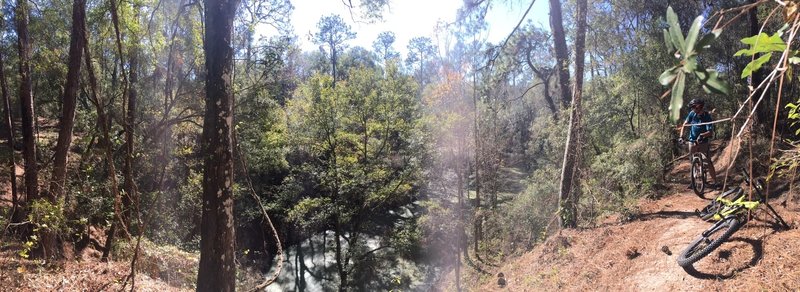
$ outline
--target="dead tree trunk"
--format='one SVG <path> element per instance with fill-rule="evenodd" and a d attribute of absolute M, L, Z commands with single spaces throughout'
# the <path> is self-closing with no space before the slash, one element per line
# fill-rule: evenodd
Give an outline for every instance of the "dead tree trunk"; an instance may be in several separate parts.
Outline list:
<path fill-rule="evenodd" d="M 206 29 L 205 34 L 206 88 L 206 111 L 204 119 L 202 138 L 202 153 L 204 157 L 202 225 L 200 246 L 201 254 L 198 274 L 197 291 L 234 291 L 236 271 L 234 264 L 234 232 L 232 184 L 233 178 L 233 164 L 232 127 L 234 98 L 232 88 L 233 51 L 232 46 L 233 22 L 239 0 L 208 0 L 205 5 Z"/>

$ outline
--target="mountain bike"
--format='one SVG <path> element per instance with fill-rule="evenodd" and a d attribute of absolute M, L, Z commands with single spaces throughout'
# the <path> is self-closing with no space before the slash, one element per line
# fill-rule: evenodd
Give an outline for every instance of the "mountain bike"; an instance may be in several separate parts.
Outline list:
<path fill-rule="evenodd" d="M 741 169 L 745 184 L 755 191 L 756 201 L 748 200 L 743 187 L 737 186 L 725 192 L 716 198 L 697 214 L 703 219 L 709 221 L 716 221 L 716 223 L 706 230 L 683 250 L 677 258 L 677 263 L 682 267 L 688 267 L 709 254 L 727 240 L 750 219 L 750 212 L 761 206 L 766 206 L 778 223 L 788 230 L 789 226 L 771 206 L 767 203 L 766 198 L 762 192 L 765 187 L 765 181 L 760 178 L 751 183 L 748 173 Z"/>
<path fill-rule="evenodd" d="M 709 161 L 707 152 L 696 152 L 690 154 L 691 167 L 690 172 L 690 187 L 698 197 L 705 199 L 704 193 L 706 186 L 708 183 L 708 176 L 707 171 L 709 167 Z M 678 143 L 682 145 L 689 143 L 697 143 L 695 142 L 690 142 L 679 138 Z"/>

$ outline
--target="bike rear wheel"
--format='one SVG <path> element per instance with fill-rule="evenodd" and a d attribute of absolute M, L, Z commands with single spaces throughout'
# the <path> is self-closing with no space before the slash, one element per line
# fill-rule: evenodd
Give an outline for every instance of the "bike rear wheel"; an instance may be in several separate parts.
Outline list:
<path fill-rule="evenodd" d="M 700 155 L 697 155 L 692 158 L 691 171 L 690 173 L 691 177 L 691 185 L 693 190 L 698 197 L 704 198 L 704 192 L 707 180 L 706 173 L 705 168 L 704 170 L 703 160 Z"/>
<path fill-rule="evenodd" d="M 697 261 L 705 257 L 718 247 L 729 238 L 741 227 L 742 223 L 737 217 L 731 216 L 719 221 L 710 228 L 702 233 L 699 237 L 689 244 L 680 254 L 677 259 L 677 263 L 682 267 L 688 267 Z"/>

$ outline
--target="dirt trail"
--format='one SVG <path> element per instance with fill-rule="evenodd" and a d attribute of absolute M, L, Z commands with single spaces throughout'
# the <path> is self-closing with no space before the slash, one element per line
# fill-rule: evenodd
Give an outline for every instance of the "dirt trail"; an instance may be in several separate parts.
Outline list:
<path fill-rule="evenodd" d="M 549 291 L 556 290 L 579 291 L 591 290 L 610 291 L 694 291 L 710 289 L 725 290 L 736 288 L 778 290 L 800 290 L 800 232 L 796 229 L 775 231 L 770 224 L 771 219 L 761 212 L 731 239 L 710 255 L 695 264 L 695 271 L 686 271 L 676 264 L 676 258 L 686 245 L 710 224 L 694 216 L 694 210 L 705 205 L 705 201 L 689 192 L 683 192 L 654 201 L 643 201 L 640 206 L 641 213 L 633 221 L 622 224 L 611 224 L 587 230 L 566 230 L 552 237 L 532 251 L 507 263 L 492 274 L 503 272 L 507 283 L 506 287 L 500 289 L 494 281 L 481 287 L 478 291 Z M 793 227 L 798 218 L 796 210 L 777 208 L 779 212 Z"/>
<path fill-rule="evenodd" d="M 637 213 L 630 221 L 622 222 L 615 218 L 608 218 L 607 222 L 598 227 L 581 230 L 563 230 L 521 257 L 509 260 L 482 278 L 482 285 L 469 289 L 475 291 L 673 291 L 736 290 L 798 291 L 800 287 L 800 231 L 795 227 L 800 220 L 798 203 L 791 202 L 786 206 L 779 206 L 785 196 L 774 199 L 771 204 L 792 228 L 787 230 L 777 227 L 764 208 L 760 208 L 755 217 L 719 248 L 695 264 L 693 269 L 685 270 L 676 264 L 677 255 L 697 236 L 712 224 L 703 221 L 695 215 L 695 210 L 703 207 L 709 202 L 698 197 L 690 190 L 686 190 L 688 163 L 684 161 L 677 164 L 668 175 L 676 183 L 669 186 L 673 193 L 657 200 L 641 200 Z M 714 156 L 720 178 L 729 162 L 734 159 L 734 147 L 725 147 L 716 151 Z M 506 285 L 501 288 L 497 283 L 497 273 L 503 273 Z M 719 193 L 706 195 L 712 197 Z"/>

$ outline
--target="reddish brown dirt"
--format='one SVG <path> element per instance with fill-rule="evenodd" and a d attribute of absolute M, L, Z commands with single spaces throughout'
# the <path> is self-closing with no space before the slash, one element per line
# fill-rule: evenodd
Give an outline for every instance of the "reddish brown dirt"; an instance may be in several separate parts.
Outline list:
<path fill-rule="evenodd" d="M 710 225 L 694 216 L 694 209 L 704 206 L 705 202 L 687 191 L 655 201 L 645 201 L 641 203 L 641 212 L 634 221 L 622 224 L 611 224 L 587 230 L 564 230 L 530 252 L 509 262 L 492 273 L 503 272 L 508 286 L 500 289 L 493 278 L 490 284 L 483 285 L 480 291 L 549 291 L 558 290 L 579 291 L 590 290 L 613 291 L 670 291 L 727 290 L 736 288 L 778 290 L 800 290 L 800 232 L 796 229 L 776 231 L 771 225 L 772 219 L 762 212 L 713 253 L 695 264 L 695 271 L 686 271 L 677 265 L 676 257 L 688 243 Z M 778 212 L 794 227 L 799 218 L 795 210 L 779 207 Z"/>
<path fill-rule="evenodd" d="M 12 199 L 11 186 L 8 171 L 0 171 L 0 175 L 3 175 L 0 178 L 0 207 L 6 207 L 12 205 Z M 15 167 L 15 174 L 18 181 L 24 174 L 24 170 L 18 163 Z"/>
<path fill-rule="evenodd" d="M 0 290 L 5 291 L 120 291 L 122 284 L 129 272 L 129 263 L 119 262 L 103 263 L 96 259 L 90 259 L 78 261 L 63 261 L 55 265 L 41 265 L 33 261 L 22 260 L 11 251 L 7 250 L 0 253 Z M 164 280 L 156 280 L 143 273 L 138 273 L 136 279 L 136 291 L 189 291 L 186 287 L 168 285 Z M 129 280 L 126 290 L 131 288 Z"/>
<path fill-rule="evenodd" d="M 709 202 L 698 197 L 690 190 L 686 190 L 688 163 L 681 162 L 669 174 L 678 183 L 670 186 L 672 194 L 656 200 L 641 200 L 638 213 L 628 222 L 619 222 L 613 217 L 608 218 L 607 223 L 595 228 L 579 230 L 563 230 L 520 257 L 506 260 L 504 264 L 488 270 L 470 290 L 479 291 L 721 291 L 741 290 L 746 291 L 798 291 L 800 287 L 800 231 L 797 227 L 800 217 L 798 204 L 789 202 L 788 207 L 780 206 L 788 192 L 773 200 L 772 205 L 792 228 L 787 230 L 778 228 L 764 207 L 760 208 L 753 219 L 714 252 L 694 264 L 694 269 L 685 270 L 676 264 L 677 255 L 697 236 L 711 224 L 695 216 L 695 210 L 703 207 Z M 733 156 L 727 148 L 716 155 L 718 169 L 723 170 L 722 161 L 729 161 Z M 506 286 L 500 287 L 496 276 L 503 272 Z M 452 282 L 452 273 L 445 280 Z M 446 283 L 442 286 L 453 286 Z"/>

